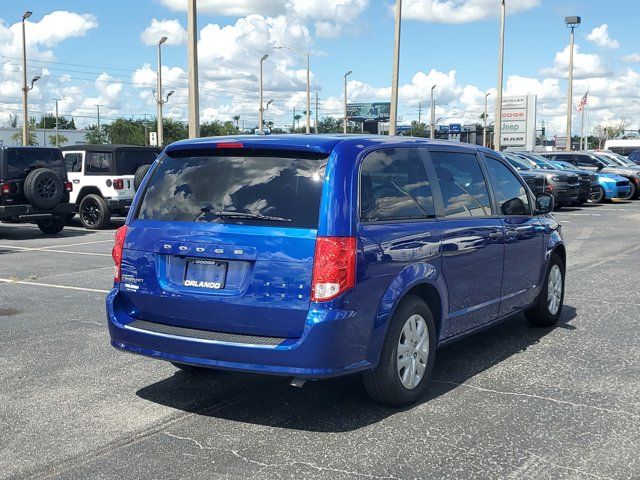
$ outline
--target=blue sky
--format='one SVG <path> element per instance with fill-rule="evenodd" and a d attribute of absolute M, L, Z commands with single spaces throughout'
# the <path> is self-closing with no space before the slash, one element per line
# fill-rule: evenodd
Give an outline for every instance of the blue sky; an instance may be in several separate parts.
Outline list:
<path fill-rule="evenodd" d="M 339 115 L 344 71 L 353 70 L 349 87 L 352 101 L 387 101 L 391 74 L 393 27 L 392 2 L 375 0 L 328 0 L 321 2 L 306 0 L 200 0 L 199 22 L 203 121 L 217 118 L 225 121 L 238 113 L 248 124 L 257 120 L 257 65 L 262 53 L 271 54 L 265 65 L 266 98 L 275 99 L 267 116 L 280 125 L 290 122 L 292 108 L 304 109 L 304 62 L 289 53 L 272 49 L 277 43 L 312 51 L 313 84 L 321 99 L 320 115 Z M 24 10 L 33 10 L 28 36 L 31 76 L 45 72 L 31 95 L 32 111 L 52 110 L 52 98 L 61 98 L 61 113 L 75 116 L 79 125 L 92 122 L 96 103 L 101 103 L 105 121 L 120 115 L 130 116 L 155 113 L 152 90 L 155 79 L 155 45 L 145 45 L 141 36 L 155 18 L 158 23 L 147 34 L 148 44 L 165 32 L 179 44 L 163 46 L 165 88 L 177 90 L 166 108 L 167 114 L 186 119 L 186 45 L 179 41 L 187 22 L 182 0 L 88 1 L 70 0 L 19 0 L 0 4 L 0 62 L 3 66 L 0 91 L 0 124 L 6 123 L 9 113 L 19 111 L 20 84 L 18 24 Z M 626 119 L 637 128 L 640 121 L 640 57 L 637 22 L 640 5 L 636 0 L 597 1 L 593 0 L 507 0 L 508 10 L 505 61 L 506 93 L 539 95 L 538 119 L 550 122 L 551 133 L 562 130 L 566 99 L 565 69 L 561 53 L 567 46 L 569 35 L 563 21 L 565 15 L 582 15 L 583 23 L 576 31 L 577 46 L 575 96 L 579 98 L 589 87 L 592 125 Z M 400 113 L 404 122 L 417 118 L 417 102 L 427 100 L 429 87 L 437 82 L 438 116 L 448 121 L 478 121 L 484 92 L 495 88 L 497 74 L 498 0 L 404 0 L 400 82 L 401 86 Z"/>

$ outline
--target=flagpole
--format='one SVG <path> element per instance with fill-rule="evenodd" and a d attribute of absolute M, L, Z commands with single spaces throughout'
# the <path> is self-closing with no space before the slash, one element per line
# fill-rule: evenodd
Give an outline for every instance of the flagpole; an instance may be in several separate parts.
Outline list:
<path fill-rule="evenodd" d="M 586 118 L 587 116 L 586 129 L 585 147 L 585 151 L 589 149 L 588 140 L 589 120 L 589 116 L 588 103 L 586 106 L 587 111 Z"/>
<path fill-rule="evenodd" d="M 580 146 L 580 150 L 586 150 L 583 146 L 584 142 L 584 132 L 585 134 L 584 125 L 584 118 L 585 108 L 583 105 L 581 108 L 581 133 Z"/>

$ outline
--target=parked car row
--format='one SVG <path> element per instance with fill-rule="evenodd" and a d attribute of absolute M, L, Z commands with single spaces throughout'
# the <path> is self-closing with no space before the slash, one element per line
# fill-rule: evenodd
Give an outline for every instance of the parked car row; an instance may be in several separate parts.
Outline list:
<path fill-rule="evenodd" d="M 62 231 L 66 223 L 78 213 L 82 225 L 90 229 L 99 229 L 108 225 L 113 214 L 125 216 L 133 200 L 135 192 L 147 171 L 160 152 L 157 148 L 120 145 L 78 145 L 62 148 L 18 147 L 0 147 L 0 221 L 9 223 L 36 223 L 43 233 L 54 234 Z"/>

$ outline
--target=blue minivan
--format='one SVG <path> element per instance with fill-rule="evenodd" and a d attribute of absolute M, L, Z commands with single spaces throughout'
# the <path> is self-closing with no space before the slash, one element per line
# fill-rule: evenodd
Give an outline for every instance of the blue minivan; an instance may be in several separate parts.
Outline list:
<path fill-rule="evenodd" d="M 425 392 L 438 347 L 523 311 L 532 325 L 551 326 L 557 322 L 563 306 L 566 253 L 560 226 L 552 216 L 553 197 L 544 193 L 535 196 L 504 158 L 492 150 L 467 144 L 388 136 L 286 135 L 205 138 L 178 142 L 168 146 L 152 166 L 137 193 L 125 225 L 117 231 L 114 249 L 115 279 L 106 303 L 112 345 L 118 349 L 168 361 L 183 369 L 213 368 L 288 376 L 298 385 L 305 381 L 361 372 L 367 391 L 377 402 L 398 406 L 416 402 Z"/>

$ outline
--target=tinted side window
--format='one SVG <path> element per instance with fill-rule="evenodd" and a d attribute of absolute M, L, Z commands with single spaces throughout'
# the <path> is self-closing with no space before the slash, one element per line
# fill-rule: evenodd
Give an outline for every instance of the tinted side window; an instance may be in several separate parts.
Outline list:
<path fill-rule="evenodd" d="M 147 164 L 153 164 L 159 153 L 153 150 L 135 149 L 137 150 L 122 150 L 117 153 L 117 168 L 116 175 L 134 175 L 137 169 L 141 166 Z"/>
<path fill-rule="evenodd" d="M 419 150 L 414 148 L 400 148 L 380 150 L 370 153 L 363 161 L 361 172 L 360 214 L 361 220 L 366 222 L 390 220 L 402 220 L 431 218 L 436 217 L 430 185 Z"/>
<path fill-rule="evenodd" d="M 443 198 L 445 216 L 452 217 L 486 216 L 492 214 L 490 205 L 488 189 L 476 156 L 471 154 L 448 152 L 430 152 L 431 158 L 435 168 Z"/>
<path fill-rule="evenodd" d="M 488 172 L 497 201 L 499 210 L 502 215 L 530 215 L 530 210 L 529 200 L 525 189 L 523 185 L 509 169 L 496 159 L 488 157 L 486 161 Z"/>
<path fill-rule="evenodd" d="M 576 155 L 577 165 L 580 166 L 596 166 L 596 160 L 591 157 L 587 155 Z"/>
<path fill-rule="evenodd" d="M 5 152 L 8 178 L 24 178 L 30 172 L 38 168 L 48 168 L 53 170 L 57 173 L 62 176 L 64 171 L 62 156 L 60 151 L 56 149 L 36 148 L 8 148 Z"/>
<path fill-rule="evenodd" d="M 110 173 L 113 160 L 113 154 L 109 152 L 86 152 L 86 164 L 85 173 L 102 174 Z"/>
<path fill-rule="evenodd" d="M 73 172 L 77 173 L 82 171 L 82 153 L 68 153 L 64 155 L 67 172 Z"/>

